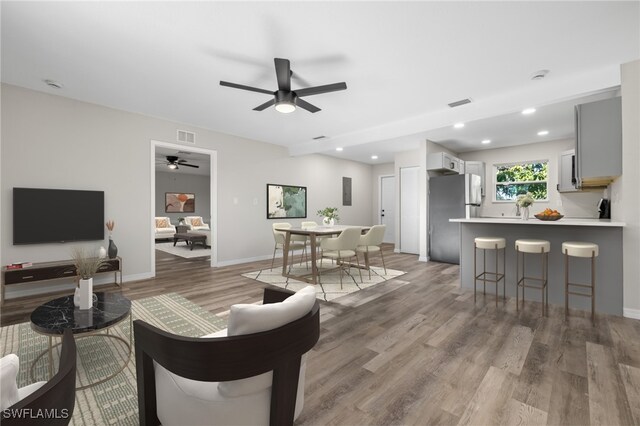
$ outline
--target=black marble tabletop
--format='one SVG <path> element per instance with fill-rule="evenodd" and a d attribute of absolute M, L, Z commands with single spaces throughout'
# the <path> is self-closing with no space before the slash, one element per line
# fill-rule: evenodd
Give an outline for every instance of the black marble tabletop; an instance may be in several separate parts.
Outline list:
<path fill-rule="evenodd" d="M 73 295 L 63 297 L 52 300 L 36 308 L 31 315 L 31 326 L 37 332 L 45 334 L 63 334 L 64 330 L 70 328 L 74 334 L 94 331 L 106 328 L 120 321 L 128 315 L 131 309 L 131 301 L 119 293 L 112 293 L 96 292 L 97 301 L 94 301 L 92 309 L 82 310 L 75 307 L 73 301 Z"/>

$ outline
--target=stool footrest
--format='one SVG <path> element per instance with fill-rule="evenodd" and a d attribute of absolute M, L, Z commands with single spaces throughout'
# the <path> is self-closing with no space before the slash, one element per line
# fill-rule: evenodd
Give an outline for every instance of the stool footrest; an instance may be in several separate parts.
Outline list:
<path fill-rule="evenodd" d="M 494 272 L 483 272 L 476 276 L 475 277 L 476 280 L 493 282 L 497 282 L 502 280 L 505 276 L 505 274 L 498 274 Z M 487 275 L 495 276 L 495 278 L 486 278 Z"/>
<path fill-rule="evenodd" d="M 592 287 L 591 285 L 587 285 L 579 283 L 567 283 L 567 285 L 572 286 L 576 286 L 586 288 L 592 289 Z"/>
<path fill-rule="evenodd" d="M 591 294 L 587 294 L 583 293 L 575 292 L 568 291 L 567 294 L 572 295 L 574 295 L 586 297 L 590 298 L 594 296 Z"/>

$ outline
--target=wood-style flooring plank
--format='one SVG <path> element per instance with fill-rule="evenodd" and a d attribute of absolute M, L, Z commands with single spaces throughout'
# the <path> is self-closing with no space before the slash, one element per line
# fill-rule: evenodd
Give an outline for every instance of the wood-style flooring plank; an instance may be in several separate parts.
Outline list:
<path fill-rule="evenodd" d="M 638 368 L 622 364 L 619 364 L 620 373 L 625 388 L 627 400 L 628 401 L 635 425 L 640 425 L 640 369 Z"/>

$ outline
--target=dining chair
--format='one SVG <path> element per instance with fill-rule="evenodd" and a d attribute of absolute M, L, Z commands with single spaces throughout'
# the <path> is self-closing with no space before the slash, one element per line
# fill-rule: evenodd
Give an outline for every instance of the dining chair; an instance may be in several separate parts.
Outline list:
<path fill-rule="evenodd" d="M 345 268 L 351 268 L 351 262 L 345 262 L 345 260 L 349 260 L 355 257 L 358 265 L 358 271 L 360 275 L 361 282 L 363 282 L 361 272 L 360 265 L 356 249 L 360 240 L 361 229 L 357 227 L 348 228 L 341 232 L 339 236 L 334 238 L 326 238 L 321 241 L 322 257 L 326 257 L 336 261 L 337 265 L 340 270 L 340 284 L 342 290 L 342 275 Z M 320 282 L 321 278 L 320 269 L 318 269 L 318 277 Z"/>
<path fill-rule="evenodd" d="M 275 243 L 272 261 L 271 270 L 273 270 L 276 252 L 278 249 L 283 250 L 283 256 L 286 237 L 286 233 L 282 231 L 278 231 L 277 229 L 289 229 L 292 227 L 290 223 L 283 222 L 281 223 L 272 223 L 272 229 Z M 294 240 L 295 235 L 291 235 L 291 238 L 289 246 L 291 253 L 291 260 L 289 263 L 289 271 L 291 270 L 291 266 L 293 263 L 293 256 L 294 250 L 303 250 L 303 254 L 306 256 L 306 237 L 302 236 L 305 240 L 305 241 L 301 241 L 298 239 Z M 302 265 L 302 254 L 300 263 Z"/>
<path fill-rule="evenodd" d="M 374 252 L 379 252 L 381 257 L 386 276 L 386 266 L 384 261 L 383 252 L 381 247 L 386 229 L 386 225 L 373 225 L 365 235 L 361 235 L 359 241 L 356 251 L 364 254 L 368 258 L 368 254 Z M 370 262 L 369 265 L 369 279 L 371 279 L 371 273 Z"/>

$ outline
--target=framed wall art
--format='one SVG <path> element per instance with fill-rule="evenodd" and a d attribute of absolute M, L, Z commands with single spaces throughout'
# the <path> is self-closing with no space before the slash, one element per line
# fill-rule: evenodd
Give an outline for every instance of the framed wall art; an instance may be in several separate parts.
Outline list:
<path fill-rule="evenodd" d="M 195 213 L 195 193 L 171 193 L 167 192 L 165 195 L 165 212 L 170 213 Z"/>
<path fill-rule="evenodd" d="M 267 184 L 267 219 L 288 218 L 307 218 L 307 188 L 302 186 L 293 186 L 285 185 Z"/>

